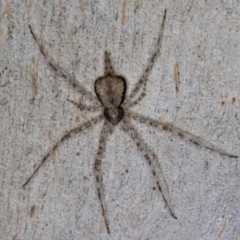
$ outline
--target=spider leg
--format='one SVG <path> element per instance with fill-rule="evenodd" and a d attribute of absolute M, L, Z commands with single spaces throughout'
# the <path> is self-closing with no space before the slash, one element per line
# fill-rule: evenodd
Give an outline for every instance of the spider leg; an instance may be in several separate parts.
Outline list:
<path fill-rule="evenodd" d="M 79 82 L 75 80 L 75 78 L 68 73 L 59 66 L 49 55 L 43 46 L 40 42 L 37 37 L 33 31 L 31 26 L 29 24 L 30 31 L 32 36 L 37 44 L 40 51 L 44 57 L 49 66 L 55 71 L 57 75 L 65 79 L 67 82 L 69 84 L 83 95 L 87 97 L 90 101 L 95 101 L 93 102 L 100 103 L 98 102 L 96 97 L 92 95 L 92 93 L 86 90 L 84 86 L 82 86 Z"/>
<path fill-rule="evenodd" d="M 104 75 L 111 74 L 111 75 L 115 75 L 115 72 L 111 63 L 110 56 L 109 58 L 109 54 L 106 50 L 105 53 L 105 60 L 104 60 L 105 62 L 105 66 Z"/>
<path fill-rule="evenodd" d="M 82 110 L 89 111 L 93 112 L 102 110 L 102 107 L 100 106 L 96 106 L 90 105 L 92 106 L 85 105 L 80 99 L 79 102 L 76 102 L 72 100 L 68 99 L 66 100 L 73 104 L 77 107 L 82 111 Z"/>
<path fill-rule="evenodd" d="M 176 126 L 171 123 L 166 122 L 162 123 L 158 121 L 133 112 L 128 112 L 127 115 L 133 119 L 139 122 L 147 124 L 157 128 L 160 129 L 171 132 L 175 135 L 180 137 L 181 138 L 186 141 L 188 141 L 198 146 L 203 147 L 212 151 L 217 152 L 222 155 L 224 155 L 233 158 L 238 158 L 238 156 L 225 151 L 209 142 L 203 140 L 199 137 L 180 128 Z"/>
<path fill-rule="evenodd" d="M 148 79 L 149 72 L 150 72 L 152 68 L 155 61 L 157 55 L 161 47 L 165 23 L 167 10 L 165 9 L 163 18 L 160 31 L 159 37 L 153 54 L 142 76 L 138 82 L 135 87 L 132 91 L 125 105 L 125 107 L 127 107 L 128 108 L 137 104 L 145 97 L 146 93 L 146 87 Z M 136 100 L 132 101 L 130 100 L 135 97 L 139 90 L 143 85 L 143 89 L 141 93 Z"/>
<path fill-rule="evenodd" d="M 169 195 L 166 181 L 164 177 L 163 172 L 159 163 L 156 157 L 157 156 L 153 156 L 154 160 L 153 162 L 151 159 L 144 149 L 140 141 L 135 133 L 136 131 L 132 124 L 131 124 L 125 120 L 123 120 L 124 130 L 129 133 L 129 134 L 142 154 L 147 161 L 152 173 L 158 188 L 159 192 L 160 192 L 165 203 L 170 213 L 173 218 L 177 219 L 177 218 L 172 209 L 172 208 L 171 204 L 166 200 L 169 199 Z M 159 177 L 158 176 L 157 178 L 156 169 L 160 172 Z M 160 178 L 161 179 L 160 182 L 158 178 Z M 161 185 L 164 186 L 164 188 L 161 187 Z M 163 192 L 163 188 L 165 190 L 164 193 Z M 166 198 L 165 194 L 168 196 Z M 161 180 L 161 184 L 160 183 Z"/>
<path fill-rule="evenodd" d="M 24 188 L 34 176 L 47 159 L 50 155 L 53 152 L 66 140 L 76 134 L 86 129 L 100 121 L 103 117 L 102 113 L 101 115 L 98 116 L 93 118 L 86 122 L 82 124 L 78 127 L 71 130 L 62 137 L 52 148 L 44 157 L 40 163 L 37 167 L 32 174 L 23 185 Z"/>
<path fill-rule="evenodd" d="M 100 137 L 98 150 L 94 165 L 94 172 L 96 180 L 97 190 L 99 200 L 101 205 L 102 213 L 102 214 L 104 218 L 105 224 L 108 234 L 110 234 L 108 218 L 107 217 L 105 209 L 106 209 L 104 199 L 103 201 L 103 196 L 104 190 L 102 172 L 101 174 L 102 157 L 106 147 L 106 143 L 107 137 L 110 133 L 111 131 L 109 126 L 106 120 L 102 129 Z"/>

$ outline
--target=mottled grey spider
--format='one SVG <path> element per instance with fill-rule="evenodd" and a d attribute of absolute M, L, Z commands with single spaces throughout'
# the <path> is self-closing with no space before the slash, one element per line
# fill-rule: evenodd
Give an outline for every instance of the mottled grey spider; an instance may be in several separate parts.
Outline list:
<path fill-rule="evenodd" d="M 80 103 L 67 99 L 70 102 L 82 110 L 91 111 L 104 111 L 101 114 L 80 125 L 79 127 L 71 130 L 60 139 L 45 156 L 29 178 L 22 186 L 25 187 L 44 163 L 50 155 L 53 152 L 66 140 L 75 134 L 79 133 L 104 119 L 104 124 L 100 136 L 98 150 L 94 165 L 94 172 L 96 179 L 97 191 L 107 231 L 110 235 L 109 223 L 106 212 L 106 207 L 103 195 L 104 195 L 103 180 L 101 172 L 101 162 L 103 154 L 105 150 L 107 137 L 112 133 L 115 125 L 121 122 L 123 131 L 129 134 L 144 157 L 147 161 L 153 176 L 156 182 L 157 187 L 172 217 L 177 219 L 169 200 L 169 195 L 166 182 L 160 165 L 155 155 L 151 158 L 144 148 L 136 134 L 136 130 L 130 120 L 133 120 L 150 125 L 156 128 L 165 130 L 171 132 L 176 135 L 197 145 L 233 158 L 238 158 L 236 156 L 224 151 L 210 143 L 203 141 L 198 137 L 179 128 L 170 123 L 166 122 L 162 123 L 158 121 L 134 112 L 129 109 L 139 103 L 146 96 L 146 87 L 148 79 L 148 75 L 152 68 L 157 55 L 161 47 L 166 17 L 166 11 L 165 9 L 159 36 L 156 47 L 150 60 L 147 65 L 146 69 L 129 96 L 125 99 L 127 84 L 125 79 L 121 76 L 116 75 L 111 63 L 108 52 L 105 52 L 105 69 L 104 76 L 97 79 L 94 85 L 97 98 L 92 93 L 88 91 L 73 77 L 62 69 L 47 53 L 30 26 L 29 26 L 31 34 L 38 46 L 40 51 L 49 65 L 57 74 L 63 78 L 73 87 L 84 96 L 90 100 L 93 104 L 92 106 L 86 105 L 82 102 Z M 160 172 L 160 176 L 156 176 L 156 168 Z M 140 94 L 137 98 L 135 97 L 138 92 Z M 142 89 L 140 93 L 138 91 Z"/>

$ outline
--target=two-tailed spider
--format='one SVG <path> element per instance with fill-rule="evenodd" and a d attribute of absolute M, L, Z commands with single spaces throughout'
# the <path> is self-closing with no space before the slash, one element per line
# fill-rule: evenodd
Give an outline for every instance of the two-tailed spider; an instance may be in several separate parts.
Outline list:
<path fill-rule="evenodd" d="M 129 110 L 145 98 L 146 94 L 146 88 L 149 72 L 151 71 L 157 55 L 161 47 L 167 11 L 165 9 L 164 13 L 159 36 L 154 52 L 142 76 L 130 94 L 126 96 L 127 82 L 122 76 L 116 75 L 110 60 L 108 52 L 105 52 L 105 69 L 104 76 L 100 77 L 95 81 L 94 85 L 96 96 L 87 90 L 71 75 L 65 72 L 50 56 L 46 51 L 44 47 L 35 34 L 29 25 L 31 35 L 37 44 L 39 49 L 49 66 L 54 70 L 56 74 L 64 79 L 76 90 L 90 101 L 93 105 L 86 105 L 82 102 L 76 102 L 68 99 L 69 102 L 84 111 L 100 111 L 101 113 L 96 117 L 91 118 L 90 120 L 71 130 L 60 139 L 43 158 L 32 174 L 23 185 L 24 188 L 48 158 L 52 152 L 56 150 L 63 142 L 75 134 L 79 133 L 88 128 L 89 128 L 103 120 L 104 124 L 100 136 L 98 150 L 95 159 L 94 170 L 97 192 L 106 226 L 107 232 L 110 233 L 108 217 L 106 205 L 104 199 L 104 195 L 103 180 L 101 170 L 102 157 L 105 150 L 107 137 L 113 132 L 114 125 L 122 124 L 122 130 L 129 134 L 147 162 L 154 178 L 158 189 L 168 209 L 170 214 L 173 218 L 177 219 L 170 201 L 167 185 L 161 169 L 160 164 L 154 155 L 151 159 L 137 135 L 135 127 L 131 122 L 132 120 L 146 124 L 158 129 L 166 130 L 183 139 L 191 142 L 198 146 L 214 151 L 232 158 L 238 158 L 236 156 L 224 151 L 210 143 L 203 141 L 198 137 L 177 127 L 170 123 L 165 122 L 163 123 Z M 160 171 L 160 176 L 156 176 L 156 170 Z M 137 98 L 135 94 L 139 94 Z"/>

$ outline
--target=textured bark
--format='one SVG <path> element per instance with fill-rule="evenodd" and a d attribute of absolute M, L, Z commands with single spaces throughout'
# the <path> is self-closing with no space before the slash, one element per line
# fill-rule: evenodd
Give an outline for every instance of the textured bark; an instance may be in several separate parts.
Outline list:
<path fill-rule="evenodd" d="M 107 213 L 111 235 L 107 234 L 98 198 L 93 170 L 102 123 L 66 140 L 50 157 L 24 189 L 21 187 L 45 155 L 66 132 L 88 120 L 96 114 L 80 111 L 66 99 L 78 100 L 81 96 L 49 67 L 30 33 L 29 24 L 43 42 L 47 51 L 54 60 L 94 94 L 94 81 L 104 74 L 104 52 L 109 51 L 115 72 L 127 79 L 127 95 L 141 76 L 154 49 L 159 33 L 164 10 L 167 7 L 167 16 L 161 52 L 149 76 L 146 98 L 134 109 L 140 113 L 155 119 L 171 122 L 231 153 L 239 155 L 240 125 L 240 69 L 239 38 L 240 7 L 238 1 L 166 1 L 162 4 L 159 0 L 149 1 L 138 0 L 132 1 L 80 1 L 71 0 L 33 1 L 4 1 L 0 2 L 0 120 L 0 238 L 5 240 L 48 239 L 169 239 L 173 240 L 212 239 L 240 239 L 240 200 L 239 159 L 233 159 L 194 145 L 168 133 L 133 122 L 138 131 L 143 144 L 151 155 L 155 154 L 162 167 L 177 220 L 171 217 L 157 188 L 148 164 L 130 137 L 117 125 L 108 140 L 102 162 L 104 190 Z"/>

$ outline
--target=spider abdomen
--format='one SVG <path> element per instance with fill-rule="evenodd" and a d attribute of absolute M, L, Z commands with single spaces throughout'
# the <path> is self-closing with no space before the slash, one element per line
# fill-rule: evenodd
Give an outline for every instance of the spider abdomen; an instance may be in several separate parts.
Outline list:
<path fill-rule="evenodd" d="M 95 91 L 98 97 L 98 98 L 102 104 L 106 109 L 116 109 L 121 105 L 124 100 L 126 89 L 126 83 L 124 78 L 119 76 L 114 76 L 110 74 L 106 75 L 106 76 L 98 78 L 95 82 Z"/>

